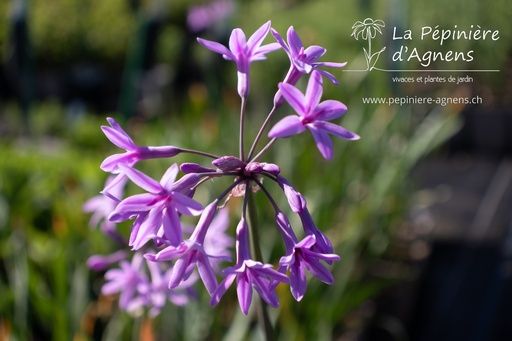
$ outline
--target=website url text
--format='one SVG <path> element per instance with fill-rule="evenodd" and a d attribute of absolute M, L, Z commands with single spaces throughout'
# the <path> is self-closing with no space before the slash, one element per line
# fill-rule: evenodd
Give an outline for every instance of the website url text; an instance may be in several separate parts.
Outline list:
<path fill-rule="evenodd" d="M 418 105 L 425 104 L 432 105 L 432 104 L 444 106 L 451 104 L 457 105 L 482 104 L 483 100 L 481 96 L 469 97 L 431 97 L 409 96 L 404 96 L 402 97 L 363 97 L 361 101 L 365 104 L 385 104 L 390 106 L 393 105 L 398 105 L 400 106 L 414 104 L 412 105 L 420 104 Z"/>

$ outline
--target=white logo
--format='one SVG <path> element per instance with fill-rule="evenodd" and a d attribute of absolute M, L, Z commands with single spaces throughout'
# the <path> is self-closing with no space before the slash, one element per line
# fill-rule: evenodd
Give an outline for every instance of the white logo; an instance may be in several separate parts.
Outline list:
<path fill-rule="evenodd" d="M 364 40 L 368 40 L 368 48 L 363 48 L 367 65 L 366 71 L 370 71 L 375 68 L 375 65 L 377 62 L 381 53 L 387 48 L 385 46 L 378 51 L 372 53 L 372 40 L 376 37 L 377 33 L 382 34 L 381 28 L 385 27 L 384 21 L 380 20 L 374 20 L 370 18 L 366 18 L 364 21 L 357 21 L 352 27 L 352 35 L 357 41 L 360 37 Z"/>

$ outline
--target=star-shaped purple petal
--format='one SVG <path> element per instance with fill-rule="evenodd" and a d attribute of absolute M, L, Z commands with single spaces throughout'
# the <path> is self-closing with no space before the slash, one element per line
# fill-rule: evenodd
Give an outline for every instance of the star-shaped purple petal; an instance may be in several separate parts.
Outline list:
<path fill-rule="evenodd" d="M 141 248 L 146 242 L 155 237 L 165 236 L 171 244 L 176 245 L 181 242 L 181 226 L 178 213 L 195 216 L 200 214 L 203 206 L 191 198 L 179 192 L 173 190 L 173 184 L 178 172 L 178 166 L 174 163 L 164 175 L 159 183 L 140 171 L 124 165 L 119 166 L 122 172 L 131 180 L 140 187 L 148 192 L 140 194 L 133 195 L 120 202 L 109 218 L 111 221 L 120 222 L 131 218 L 132 217 L 137 217 L 130 238 L 130 245 L 136 250 Z"/>
<path fill-rule="evenodd" d="M 248 228 L 243 217 L 237 228 L 237 240 L 236 244 L 237 254 L 237 262 L 235 266 L 225 269 L 223 272 L 226 276 L 211 296 L 210 305 L 216 305 L 231 285 L 236 279 L 237 293 L 239 304 L 242 312 L 247 315 L 252 301 L 253 289 L 272 307 L 277 307 L 279 303 L 278 297 L 275 291 L 275 286 L 271 286 L 271 282 L 281 282 L 288 283 L 289 281 L 286 276 L 273 269 L 272 265 L 259 262 L 250 259 L 248 241 Z"/>
<path fill-rule="evenodd" d="M 207 40 L 200 38 L 197 39 L 200 44 L 213 51 L 221 54 L 225 59 L 235 61 L 237 66 L 238 78 L 238 85 L 237 87 L 239 95 L 244 99 L 248 96 L 250 89 L 250 62 L 263 60 L 267 57 L 264 55 L 282 47 L 276 43 L 272 43 L 261 46 L 264 39 L 270 30 L 271 22 L 269 21 L 255 31 L 255 32 L 247 41 L 245 34 L 241 29 L 237 28 L 232 31 L 229 41 L 229 49 L 225 46 L 217 42 Z"/>
<path fill-rule="evenodd" d="M 345 105 L 339 101 L 331 100 L 320 102 L 323 90 L 322 85 L 322 79 L 319 72 L 313 71 L 307 87 L 306 93 L 304 94 L 294 86 L 286 83 L 280 83 L 279 86 L 283 96 L 290 105 L 296 112 L 299 116 L 287 116 L 275 124 L 268 134 L 269 138 L 284 138 L 301 133 L 308 128 L 312 134 L 318 149 L 325 159 L 331 159 L 333 155 L 333 149 L 332 142 L 328 134 L 332 134 L 338 137 L 349 140 L 355 140 L 360 139 L 358 135 L 340 126 L 324 121 L 334 119 L 343 115 L 347 109 Z"/>

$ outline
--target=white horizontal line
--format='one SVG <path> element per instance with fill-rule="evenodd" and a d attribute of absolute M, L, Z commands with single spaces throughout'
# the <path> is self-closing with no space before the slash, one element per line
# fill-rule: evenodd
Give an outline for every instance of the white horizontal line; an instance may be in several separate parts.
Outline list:
<path fill-rule="evenodd" d="M 423 69 L 413 70 L 409 69 L 401 70 L 389 70 L 377 68 L 371 69 L 386 72 L 500 72 L 500 70 L 499 69 L 479 70 L 442 70 L 444 69 L 438 70 L 427 70 Z M 369 70 L 341 70 L 344 72 L 369 72 Z"/>

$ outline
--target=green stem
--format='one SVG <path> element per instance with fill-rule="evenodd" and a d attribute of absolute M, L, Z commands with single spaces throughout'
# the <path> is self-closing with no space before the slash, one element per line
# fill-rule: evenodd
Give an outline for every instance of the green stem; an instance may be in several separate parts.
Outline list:
<path fill-rule="evenodd" d="M 251 247 L 254 259 L 263 263 L 263 259 L 260 244 L 260 239 L 258 229 L 258 222 L 255 202 L 254 199 L 254 195 L 251 188 L 251 182 L 247 180 L 246 187 L 246 192 L 249 217 L 248 218 L 248 222 L 251 240 Z M 264 332 L 265 338 L 268 341 L 275 340 L 273 327 L 269 317 L 267 304 L 260 296 L 259 300 L 258 311 L 258 320 Z"/>

